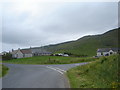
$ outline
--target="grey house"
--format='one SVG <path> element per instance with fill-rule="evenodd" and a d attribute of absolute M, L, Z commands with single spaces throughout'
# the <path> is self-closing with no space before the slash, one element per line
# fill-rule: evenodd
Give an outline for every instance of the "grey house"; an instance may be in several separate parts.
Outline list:
<path fill-rule="evenodd" d="M 51 55 L 52 53 L 42 48 L 30 48 L 31 52 L 32 52 L 33 56 L 37 56 L 46 55 Z"/>
<path fill-rule="evenodd" d="M 97 50 L 97 54 L 98 58 L 100 56 L 108 56 L 119 53 L 120 48 L 119 50 L 119 48 L 101 48 Z"/>

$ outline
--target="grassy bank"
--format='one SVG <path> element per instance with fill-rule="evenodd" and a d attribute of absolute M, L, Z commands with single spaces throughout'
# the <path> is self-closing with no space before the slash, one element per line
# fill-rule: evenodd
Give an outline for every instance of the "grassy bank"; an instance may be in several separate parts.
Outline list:
<path fill-rule="evenodd" d="M 87 57 L 82 57 L 84 58 L 78 57 L 68 57 L 54 56 L 35 56 L 37 57 L 32 57 L 26 58 L 16 59 L 3 61 L 4 63 L 8 63 L 21 64 L 64 64 L 77 63 L 86 62 L 93 61 L 97 60 L 95 58 Z"/>
<path fill-rule="evenodd" d="M 2 77 L 7 74 L 8 70 L 9 69 L 5 66 L 1 64 L 0 65 L 0 77 Z"/>
<path fill-rule="evenodd" d="M 120 27 L 119 29 L 117 28 L 113 30 L 111 30 L 103 34 L 95 35 L 91 35 L 85 36 L 81 38 L 80 38 L 77 40 L 66 42 L 61 43 L 53 45 L 50 45 L 43 47 L 49 51 L 53 52 L 57 52 L 64 53 L 64 52 L 69 53 L 76 55 L 86 55 L 91 56 L 96 55 L 96 50 L 101 47 L 104 48 L 118 47 L 118 35 L 120 34 L 119 30 L 120 32 Z"/>
<path fill-rule="evenodd" d="M 120 60 L 118 60 L 118 58 L 119 56 L 120 58 L 120 56 L 116 55 L 112 56 L 106 57 L 103 57 L 96 61 L 89 64 L 83 66 L 79 66 L 69 70 L 67 73 L 67 75 L 69 79 L 71 87 L 72 88 L 115 88 L 120 87 L 119 84 L 120 86 L 120 82 L 117 80 L 120 80 L 120 78 L 117 76 L 120 76 L 120 70 L 118 70 L 118 62 L 119 61 L 120 64 Z"/>

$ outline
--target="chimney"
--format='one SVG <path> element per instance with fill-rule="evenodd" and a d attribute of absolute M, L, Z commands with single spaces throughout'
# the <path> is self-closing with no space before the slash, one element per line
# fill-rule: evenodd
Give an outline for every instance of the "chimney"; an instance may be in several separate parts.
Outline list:
<path fill-rule="evenodd" d="M 12 49 L 12 53 L 14 50 L 15 49 Z"/>

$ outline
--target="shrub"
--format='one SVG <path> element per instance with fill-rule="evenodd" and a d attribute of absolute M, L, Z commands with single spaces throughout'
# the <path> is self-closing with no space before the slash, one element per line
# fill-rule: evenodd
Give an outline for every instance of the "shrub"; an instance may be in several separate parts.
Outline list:
<path fill-rule="evenodd" d="M 12 54 L 8 53 L 7 53 L 3 55 L 2 56 L 2 60 L 8 60 L 12 59 Z"/>

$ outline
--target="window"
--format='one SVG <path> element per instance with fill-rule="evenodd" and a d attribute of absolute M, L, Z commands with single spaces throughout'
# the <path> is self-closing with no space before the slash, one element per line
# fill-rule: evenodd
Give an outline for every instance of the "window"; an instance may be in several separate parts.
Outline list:
<path fill-rule="evenodd" d="M 113 54 L 113 52 L 110 52 L 110 54 Z"/>
<path fill-rule="evenodd" d="M 101 55 L 103 55 L 103 52 L 101 52 Z"/>

